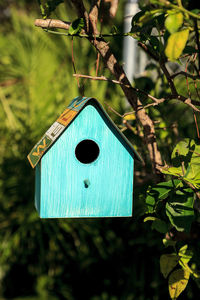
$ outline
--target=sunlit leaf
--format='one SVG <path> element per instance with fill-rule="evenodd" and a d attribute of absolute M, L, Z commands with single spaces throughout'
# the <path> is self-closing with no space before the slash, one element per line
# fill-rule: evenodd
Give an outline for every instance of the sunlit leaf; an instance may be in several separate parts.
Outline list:
<path fill-rule="evenodd" d="M 179 249 L 178 255 L 182 258 L 187 260 L 188 263 L 191 258 L 192 258 L 193 254 L 193 251 L 188 249 L 188 245 L 187 244 L 185 245 Z"/>
<path fill-rule="evenodd" d="M 160 268 L 161 272 L 166 279 L 169 274 L 175 267 L 178 263 L 179 259 L 179 257 L 174 253 L 170 254 L 163 254 L 160 258 Z"/>
<path fill-rule="evenodd" d="M 166 214 L 168 217 L 172 225 L 179 231 L 184 231 L 189 232 L 191 227 L 191 225 L 194 219 L 194 211 L 193 207 L 194 203 L 194 196 L 193 192 L 189 189 L 182 190 L 184 191 L 184 195 L 174 194 L 172 199 L 166 203 Z"/>
<path fill-rule="evenodd" d="M 146 217 L 144 220 L 144 222 L 151 221 L 157 220 L 156 219 L 156 217 L 148 216 L 150 217 Z"/>
<path fill-rule="evenodd" d="M 165 26 L 170 33 L 172 33 L 177 32 L 180 27 L 182 26 L 183 22 L 183 14 L 180 12 L 177 13 L 169 14 L 165 21 Z"/>
<path fill-rule="evenodd" d="M 190 272 L 186 270 L 180 269 L 174 271 L 173 272 L 169 277 L 169 282 L 168 280 L 169 288 L 169 292 L 171 299 L 177 299 L 178 296 L 183 292 L 186 287 L 187 286 L 190 275 Z"/>
<path fill-rule="evenodd" d="M 184 30 L 171 34 L 169 38 L 168 37 L 167 45 L 165 51 L 166 56 L 172 61 L 174 61 L 178 59 L 182 53 L 183 49 L 184 49 L 188 39 L 189 33 L 189 29 L 184 29 Z"/>
<path fill-rule="evenodd" d="M 180 167 L 163 167 L 162 169 L 161 167 L 161 172 L 164 174 L 172 175 L 174 176 L 179 176 L 177 177 L 182 176 L 183 176 L 182 168 Z"/>
<path fill-rule="evenodd" d="M 187 138 L 185 139 L 184 139 L 177 144 L 173 150 L 171 157 L 173 159 L 177 157 L 178 156 L 186 156 L 190 150 L 191 147 L 195 144 L 193 140 Z"/>
<path fill-rule="evenodd" d="M 135 120 L 136 119 L 135 114 L 128 114 L 126 115 L 125 115 L 123 119 L 128 120 Z"/>

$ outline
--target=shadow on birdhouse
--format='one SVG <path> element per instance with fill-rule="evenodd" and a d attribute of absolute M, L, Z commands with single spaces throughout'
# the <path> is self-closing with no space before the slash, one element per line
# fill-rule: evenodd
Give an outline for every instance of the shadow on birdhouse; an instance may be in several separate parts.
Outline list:
<path fill-rule="evenodd" d="M 41 139 L 34 147 L 28 156 L 29 161 L 32 167 L 36 167 L 35 200 L 36 207 L 41 218 L 59 218 L 82 217 L 123 217 L 132 215 L 134 159 L 141 160 L 140 157 L 126 138 L 114 124 L 97 100 L 93 98 L 80 97 L 76 97 L 68 107 L 47 131 Z"/>

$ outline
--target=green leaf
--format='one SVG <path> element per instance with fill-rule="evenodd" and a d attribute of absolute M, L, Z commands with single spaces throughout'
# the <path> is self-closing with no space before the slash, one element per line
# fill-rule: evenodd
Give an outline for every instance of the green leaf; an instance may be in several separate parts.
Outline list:
<path fill-rule="evenodd" d="M 168 225 L 162 220 L 158 218 L 151 216 L 147 217 L 144 220 L 144 222 L 151 221 L 153 221 L 151 228 L 161 233 L 166 233 L 168 230 Z"/>
<path fill-rule="evenodd" d="M 186 287 L 187 286 L 190 275 L 190 272 L 182 269 L 177 269 L 179 270 L 175 270 L 169 277 L 169 283 L 168 281 L 169 287 L 169 292 L 171 299 L 177 299 L 178 297 L 183 291 Z"/>
<path fill-rule="evenodd" d="M 192 183 L 196 185 L 196 184 L 199 185 L 200 183 L 200 157 L 199 159 L 199 163 L 191 163 L 188 168 L 187 171 L 185 178 L 187 180 L 191 182 L 192 180 Z"/>
<path fill-rule="evenodd" d="M 183 176 L 183 173 L 181 167 L 166 167 L 168 168 L 163 167 L 161 170 L 162 173 L 165 174 L 176 176 Z"/>
<path fill-rule="evenodd" d="M 176 243 L 176 241 L 171 240 L 164 238 L 162 241 L 165 247 L 169 247 L 170 246 L 174 247 Z"/>
<path fill-rule="evenodd" d="M 70 26 L 69 29 L 69 31 L 68 31 L 70 35 L 74 35 L 80 33 L 81 31 L 84 27 L 84 20 L 83 18 L 79 18 L 79 19 L 74 20 Z"/>
<path fill-rule="evenodd" d="M 178 143 L 174 149 L 172 153 L 171 158 L 174 159 L 178 156 L 182 156 L 182 157 L 186 156 L 191 149 L 194 149 L 195 142 L 193 142 L 195 141 L 187 138 L 183 140 Z"/>
<path fill-rule="evenodd" d="M 155 206 L 157 201 L 166 199 L 169 195 L 172 190 L 176 188 L 176 186 L 180 184 L 181 182 L 181 181 L 177 179 L 178 180 L 172 180 L 165 182 L 158 183 L 158 184 L 152 187 L 150 186 L 147 191 L 147 194 L 145 202 L 146 202 L 147 208 L 149 213 L 150 213 L 154 212 Z"/>
<path fill-rule="evenodd" d="M 178 169 L 184 168 L 184 174 L 185 172 L 183 179 L 190 182 L 198 188 L 200 184 L 200 145 L 196 144 L 194 140 L 188 139 L 184 139 L 184 140 L 178 143 L 174 149 L 172 153 L 172 161 L 173 165 L 177 167 L 177 172 L 172 172 L 171 168 L 166 170 L 168 174 L 173 173 L 175 173 L 173 175 L 179 174 L 178 173 Z"/>
<path fill-rule="evenodd" d="M 196 9 L 194 9 L 190 11 L 198 15 L 200 13 L 200 9 L 194 8 Z"/>
<path fill-rule="evenodd" d="M 199 51 L 192 46 L 186 46 L 183 51 L 183 54 L 193 54 L 198 52 Z"/>
<path fill-rule="evenodd" d="M 183 264 L 188 264 L 188 263 L 193 256 L 193 251 L 188 249 L 188 245 L 183 245 L 185 246 L 181 247 L 178 253 L 179 257 L 180 257 Z"/>
<path fill-rule="evenodd" d="M 118 28 L 114 25 L 112 25 L 111 32 L 113 35 L 120 33 L 119 32 Z"/>
<path fill-rule="evenodd" d="M 147 212 L 149 213 L 153 213 L 154 211 L 156 201 L 155 200 L 154 196 L 148 195 L 146 198 L 145 203 L 146 201 L 147 208 Z"/>
<path fill-rule="evenodd" d="M 168 227 L 167 223 L 162 220 L 161 220 L 157 218 L 157 219 L 153 221 L 151 228 L 159 232 L 160 233 L 167 233 L 168 231 Z"/>
<path fill-rule="evenodd" d="M 164 277 L 164 278 L 168 278 L 167 277 L 169 274 L 175 267 L 178 263 L 179 259 L 178 255 L 177 255 L 174 253 L 170 254 L 165 254 L 161 255 L 160 260 L 160 270 Z"/>
<path fill-rule="evenodd" d="M 48 0 L 43 7 L 40 1 L 38 2 L 40 2 L 40 6 L 42 13 L 43 17 L 46 18 L 50 16 L 53 11 L 55 11 L 55 10 L 59 4 L 63 3 L 65 1 L 63 0 Z"/>
<path fill-rule="evenodd" d="M 163 51 L 164 47 L 164 45 L 160 42 L 158 38 L 154 36 L 150 36 L 149 41 L 155 51 Z"/>
<path fill-rule="evenodd" d="M 158 68 L 158 66 L 157 65 L 153 63 L 150 63 L 146 65 L 145 70 L 154 70 Z"/>
<path fill-rule="evenodd" d="M 190 232 L 191 225 L 194 219 L 194 211 L 193 207 L 194 201 L 194 193 L 190 190 L 192 189 L 182 189 L 184 193 L 183 195 L 175 194 L 174 194 L 172 199 L 166 203 L 166 214 L 168 217 L 172 225 L 179 231 L 183 231 Z"/>
<path fill-rule="evenodd" d="M 156 217 L 148 216 L 150 217 L 146 217 L 143 221 L 143 222 L 152 221 L 156 220 Z"/>
<path fill-rule="evenodd" d="M 173 33 L 177 32 L 180 27 L 182 26 L 183 22 L 183 14 L 180 12 L 177 13 L 169 14 L 165 21 L 165 26 L 167 30 L 171 33 Z"/>
<path fill-rule="evenodd" d="M 183 49 L 184 49 L 188 39 L 189 33 L 189 29 L 187 29 L 171 34 L 169 38 L 168 37 L 167 45 L 165 51 L 166 56 L 172 61 L 174 61 L 178 59 L 182 53 Z"/>
<path fill-rule="evenodd" d="M 143 10 L 141 11 L 140 11 L 133 16 L 131 23 L 132 27 L 134 27 L 138 25 L 138 22 L 141 16 L 142 17 L 145 13 L 145 11 Z M 131 31 L 132 33 L 132 28 Z"/>

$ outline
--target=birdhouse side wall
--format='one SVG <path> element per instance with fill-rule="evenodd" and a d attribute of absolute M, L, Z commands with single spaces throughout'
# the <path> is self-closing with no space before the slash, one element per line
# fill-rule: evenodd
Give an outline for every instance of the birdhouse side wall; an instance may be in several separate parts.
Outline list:
<path fill-rule="evenodd" d="M 40 214 L 40 208 L 41 192 L 41 162 L 36 166 L 35 183 L 35 206 L 39 214 Z"/>

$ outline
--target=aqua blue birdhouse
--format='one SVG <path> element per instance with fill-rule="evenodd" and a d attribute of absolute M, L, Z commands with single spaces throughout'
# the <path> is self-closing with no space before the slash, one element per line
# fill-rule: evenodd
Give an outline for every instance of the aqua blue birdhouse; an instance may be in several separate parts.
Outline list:
<path fill-rule="evenodd" d="M 64 218 L 87 217 L 123 217 L 132 215 L 134 159 L 141 160 L 140 157 L 125 137 L 114 124 L 97 100 L 93 98 L 77 97 L 71 103 L 68 107 L 52 126 L 49 128 L 42 138 L 34 147 L 28 156 L 30 162 L 32 167 L 36 167 L 35 198 L 35 204 L 41 218 Z"/>

